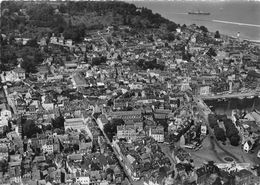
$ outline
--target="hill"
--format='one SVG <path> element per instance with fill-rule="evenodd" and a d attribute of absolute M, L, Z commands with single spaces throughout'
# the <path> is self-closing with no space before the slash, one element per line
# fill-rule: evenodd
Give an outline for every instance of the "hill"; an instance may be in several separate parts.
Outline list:
<path fill-rule="evenodd" d="M 164 18 L 160 14 L 155 14 L 150 10 L 146 8 L 139 8 L 134 5 L 125 2 L 113 1 L 103 2 L 105 1 L 97 1 L 67 2 L 66 3 L 62 2 L 49 3 L 43 2 L 25 2 L 3 1 L 1 5 L 2 14 L 1 17 L 1 29 L 2 33 L 18 32 L 23 35 L 37 36 L 52 32 L 56 33 L 71 32 L 68 37 L 73 37 L 70 35 L 78 35 L 73 39 L 77 41 L 83 38 L 85 34 L 88 30 L 99 29 L 112 25 L 116 26 L 121 25 L 128 25 L 135 29 L 158 28 L 163 25 L 171 29 L 176 29 L 176 24 Z"/>

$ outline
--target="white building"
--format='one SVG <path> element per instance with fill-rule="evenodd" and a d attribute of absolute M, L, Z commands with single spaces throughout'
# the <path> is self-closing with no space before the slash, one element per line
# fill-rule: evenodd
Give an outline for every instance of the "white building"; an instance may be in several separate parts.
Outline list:
<path fill-rule="evenodd" d="M 81 130 L 86 130 L 86 126 L 87 127 L 85 123 L 84 125 L 84 121 L 83 118 L 71 118 L 69 119 L 65 119 L 64 125 L 65 129 L 66 130 L 70 128 L 73 129 L 80 131 Z"/>
<path fill-rule="evenodd" d="M 149 135 L 153 138 L 158 142 L 164 142 L 164 128 L 161 126 L 159 126 L 155 128 L 150 128 L 150 130 Z"/>
<path fill-rule="evenodd" d="M 46 100 L 45 102 L 46 96 L 42 96 L 41 99 L 42 99 L 41 104 L 42 102 L 42 107 L 46 110 L 53 110 L 54 108 L 54 103 L 50 102 L 46 102 Z"/>
<path fill-rule="evenodd" d="M 82 185 L 89 185 L 90 183 L 90 178 L 87 176 L 80 176 L 82 177 L 77 177 L 76 180 L 76 182 L 80 183 Z"/>
<path fill-rule="evenodd" d="M 42 147 L 43 154 L 44 153 L 52 154 L 54 149 L 53 146 L 53 145 L 48 144 L 44 144 Z"/>
<path fill-rule="evenodd" d="M 19 66 L 17 67 L 11 71 L 4 71 L 1 75 L 2 82 L 13 82 L 23 80 L 26 78 L 25 74 L 25 70 Z"/>
<path fill-rule="evenodd" d="M 1 113 L 0 118 L 0 126 L 8 125 L 8 119 L 9 121 L 12 117 L 12 113 L 9 106 L 6 104 L 0 104 L 0 109 Z"/>
<path fill-rule="evenodd" d="M 200 95 L 209 95 L 210 93 L 210 87 L 208 86 L 202 86 L 204 87 L 200 87 Z"/>

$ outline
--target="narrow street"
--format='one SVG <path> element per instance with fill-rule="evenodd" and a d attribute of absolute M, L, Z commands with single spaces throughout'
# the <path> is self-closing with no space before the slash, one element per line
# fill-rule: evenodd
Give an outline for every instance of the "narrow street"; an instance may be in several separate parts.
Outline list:
<path fill-rule="evenodd" d="M 113 151 L 117 158 L 125 173 L 128 179 L 132 185 L 134 184 L 134 182 L 131 176 L 125 166 L 123 162 L 122 158 L 115 147 L 113 145 L 110 141 L 103 129 L 102 129 L 99 127 L 102 133 L 106 139 L 107 143 L 110 145 L 113 150 Z M 96 124 L 97 125 L 98 125 L 97 122 L 96 118 L 92 117 Z"/>
<path fill-rule="evenodd" d="M 176 175 L 177 174 L 176 171 L 175 164 L 176 166 L 176 161 L 174 157 L 174 155 L 170 150 L 169 146 L 168 146 L 165 144 L 159 144 L 160 147 L 163 153 L 170 159 L 171 163 L 171 169 L 170 173 L 172 171 L 176 172 L 174 174 Z"/>
<path fill-rule="evenodd" d="M 10 97 L 7 90 L 7 86 L 3 86 L 3 91 L 4 89 L 5 96 L 9 105 L 10 105 L 12 109 L 14 114 L 16 115 L 17 113 L 16 107 Z"/>

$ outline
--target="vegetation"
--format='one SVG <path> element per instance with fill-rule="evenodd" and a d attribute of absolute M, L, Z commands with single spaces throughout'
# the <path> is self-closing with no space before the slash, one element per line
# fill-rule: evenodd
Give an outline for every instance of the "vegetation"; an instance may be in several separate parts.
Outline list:
<path fill-rule="evenodd" d="M 216 137 L 217 140 L 224 142 L 226 141 L 226 137 L 224 129 L 217 126 L 215 126 L 214 129 L 214 133 Z"/>
<path fill-rule="evenodd" d="M 220 34 L 218 30 L 217 32 L 216 30 L 214 38 L 220 38 Z"/>
<path fill-rule="evenodd" d="M 222 141 L 222 142 L 226 141 L 226 136 L 230 141 L 231 145 L 236 146 L 240 145 L 239 144 L 240 138 L 239 133 L 237 129 L 232 121 L 233 120 L 228 119 L 226 115 L 218 115 L 218 118 L 217 116 L 213 114 L 209 114 L 208 118 L 209 124 L 211 128 L 214 128 L 214 133 L 216 137 L 216 139 Z M 226 133 L 225 134 L 224 129 L 219 127 L 217 120 L 220 120 L 224 122 L 224 126 L 225 126 Z"/>
<path fill-rule="evenodd" d="M 214 133 L 217 140 L 224 142 L 226 141 L 226 135 L 224 129 L 219 127 L 219 126 L 216 115 L 214 114 L 209 114 L 208 118 L 209 124 L 212 129 L 214 129 Z"/>
<path fill-rule="evenodd" d="M 141 59 L 137 62 L 137 66 L 138 66 L 144 70 L 151 69 L 158 69 L 162 70 L 164 69 L 164 65 L 157 63 L 157 61 L 158 60 L 154 59 L 151 61 L 147 61 L 143 59 Z"/>
<path fill-rule="evenodd" d="M 175 31 L 177 27 L 176 24 L 160 16 L 162 15 L 152 13 L 152 11 L 146 8 L 137 8 L 135 5 L 124 2 L 112 2 L 93 1 L 71 2 L 56 4 L 48 3 L 10 2 L 4 1 L 2 4 L 3 13 L 1 20 L 2 25 L 1 26 L 3 33 L 8 33 L 13 30 L 18 30 L 22 33 L 26 31 L 31 33 L 35 31 L 39 33 L 41 28 L 49 28 L 49 31 L 45 30 L 43 34 L 47 34 L 50 31 L 56 33 L 64 33 L 65 38 L 69 38 L 78 41 L 82 40 L 87 30 L 99 29 L 103 29 L 103 27 L 110 25 L 128 25 L 134 28 L 140 29 L 147 28 L 158 28 L 164 24 L 169 31 Z M 25 9 L 26 13 L 22 13 L 20 9 Z"/>
<path fill-rule="evenodd" d="M 175 39 L 174 34 L 170 32 L 177 30 L 176 29 L 178 25 L 166 19 L 146 8 L 137 8 L 135 5 L 124 2 L 103 2 L 99 1 L 89 2 L 79 2 L 53 3 L 39 2 L 41 3 L 23 2 L 5 1 L 1 3 L 2 15 L 0 19 L 1 23 L 1 33 L 5 35 L 0 37 L 2 51 L 0 56 L 1 62 L 1 68 L 6 70 L 12 68 L 17 65 L 17 58 L 22 57 L 23 61 L 21 65 L 26 71 L 28 73 L 32 73 L 37 72 L 36 66 L 43 61 L 43 57 L 48 51 L 47 47 L 42 50 L 40 50 L 38 43 L 39 39 L 46 36 L 47 44 L 52 34 L 58 35 L 62 33 L 65 39 L 72 39 L 75 43 L 82 41 L 87 34 L 89 30 L 103 29 L 104 27 L 112 25 L 117 29 L 119 25 L 128 25 L 133 29 L 126 31 L 130 34 L 137 34 L 141 31 L 146 30 L 145 28 L 165 28 L 166 34 L 164 34 L 165 40 L 171 41 Z M 142 68 L 163 68 L 163 66 L 153 62 L 147 65 L 146 61 Z M 98 57 L 93 60 L 93 65 L 98 65 L 106 61 L 106 57 Z M 15 40 L 16 37 L 27 38 L 31 38 L 25 46 Z M 122 60 L 120 56 L 118 60 Z"/>
<path fill-rule="evenodd" d="M 26 136 L 27 138 L 31 138 L 35 136 L 36 136 L 37 133 L 41 133 L 41 129 L 32 121 L 34 120 L 26 119 L 23 118 L 22 121 L 22 128 L 23 136 Z"/>
<path fill-rule="evenodd" d="M 64 129 L 64 125 L 65 119 L 61 116 L 58 117 L 54 119 L 52 119 L 52 124 L 53 128 L 62 129 Z"/>
<path fill-rule="evenodd" d="M 109 124 L 104 125 L 104 131 L 107 135 L 110 140 L 111 142 L 112 140 L 114 135 L 115 137 L 117 130 L 117 126 L 124 125 L 124 121 L 121 119 L 113 119 L 113 120 L 108 123 Z"/>
<path fill-rule="evenodd" d="M 33 72 L 31 73 L 37 72 L 36 67 L 37 65 L 42 63 L 44 59 L 44 53 L 41 51 L 35 43 L 35 41 L 34 39 L 30 41 L 24 46 L 20 46 L 19 44 L 7 45 L 2 45 L 1 48 L 1 53 L 0 60 L 4 65 L 9 66 L 14 66 L 18 64 L 17 58 L 22 58 L 23 60 L 21 64 L 21 67 L 25 69 L 26 72 Z"/>
<path fill-rule="evenodd" d="M 240 145 L 239 144 L 240 139 L 239 132 L 236 127 L 232 121 L 233 120 L 227 119 L 225 121 L 224 119 L 224 124 L 226 131 L 226 136 L 229 138 L 231 145 L 236 146 Z"/>
<path fill-rule="evenodd" d="M 162 36 L 163 41 L 164 40 L 166 40 L 170 42 L 175 40 L 175 35 L 172 33 L 170 32 L 165 34 Z"/>
<path fill-rule="evenodd" d="M 211 128 L 215 128 L 213 127 L 218 126 L 217 119 L 215 115 L 213 114 L 209 114 L 208 117 L 208 121 Z"/>
<path fill-rule="evenodd" d="M 208 31 L 208 29 L 204 26 L 200 26 L 199 28 L 202 32 L 207 33 Z"/>
<path fill-rule="evenodd" d="M 100 56 L 102 57 L 98 57 L 92 58 L 92 65 L 99 65 L 103 63 L 106 63 L 107 59 L 105 56 Z"/>
<path fill-rule="evenodd" d="M 208 50 L 207 54 L 208 56 L 213 57 L 217 56 L 215 49 L 212 48 L 212 47 Z"/>

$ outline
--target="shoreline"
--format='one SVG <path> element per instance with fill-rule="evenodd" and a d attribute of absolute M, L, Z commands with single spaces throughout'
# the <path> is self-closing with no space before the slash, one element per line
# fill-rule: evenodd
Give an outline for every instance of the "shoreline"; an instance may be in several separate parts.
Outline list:
<path fill-rule="evenodd" d="M 212 13 L 208 16 L 188 16 L 188 11 L 196 9 L 192 4 L 192 1 L 186 3 L 177 1 L 165 1 L 163 0 L 158 2 L 153 0 L 148 3 L 142 0 L 141 0 L 136 3 L 132 1 L 136 6 L 141 7 L 145 7 L 151 9 L 153 12 L 158 13 L 167 19 L 178 24 L 183 25 L 181 24 L 191 25 L 194 23 L 198 26 L 202 25 L 208 28 L 209 32 L 214 32 L 218 30 L 222 34 L 230 37 L 235 38 L 238 32 L 240 32 L 240 41 L 244 40 L 259 45 L 260 43 L 259 37 L 260 29 L 260 23 L 255 15 L 257 14 L 256 9 L 260 4 L 253 4 L 253 7 L 249 5 L 242 8 L 240 4 L 236 3 L 231 4 L 235 4 L 236 8 L 230 8 L 229 4 L 225 3 L 224 2 L 213 8 L 207 1 L 203 4 L 195 5 L 200 9 L 207 12 Z M 240 10 L 251 11 L 252 8 L 254 8 L 252 13 L 248 12 L 252 17 L 252 19 L 247 18 L 245 19 L 233 18 L 237 16 L 235 15 L 240 15 L 238 9 Z M 227 11 L 234 11 L 234 16 L 230 16 L 230 13 L 226 14 Z M 161 10 L 165 7 L 165 11 Z M 245 17 L 249 14 L 245 14 L 244 18 Z M 162 4 L 163 1 L 166 4 Z M 246 5 L 249 3 L 244 3 Z M 201 7 L 198 5 L 203 5 Z"/>

